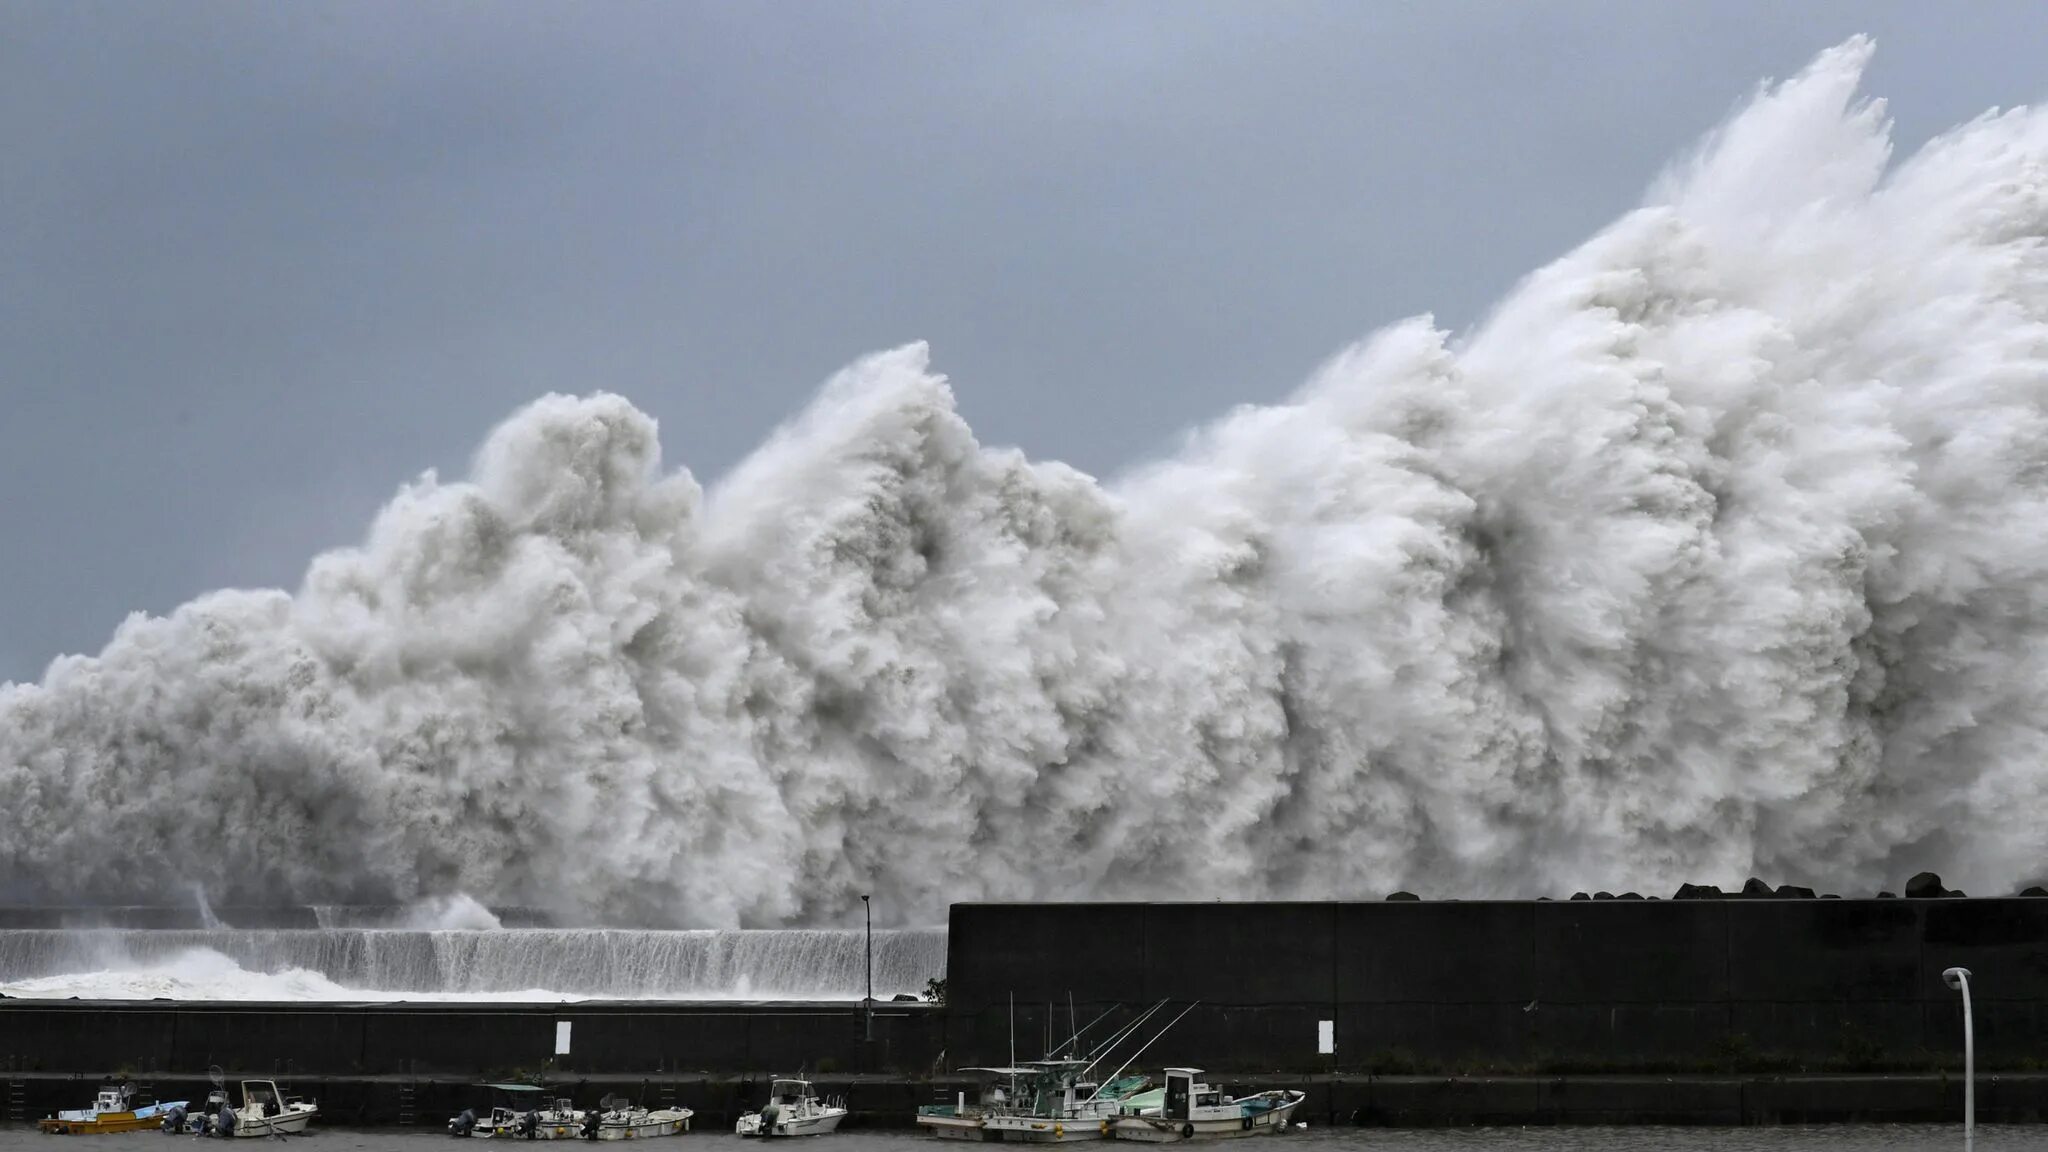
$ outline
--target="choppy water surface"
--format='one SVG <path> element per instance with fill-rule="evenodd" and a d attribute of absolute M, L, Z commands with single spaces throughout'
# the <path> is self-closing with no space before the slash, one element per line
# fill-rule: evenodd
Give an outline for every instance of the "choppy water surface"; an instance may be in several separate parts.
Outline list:
<path fill-rule="evenodd" d="M 1434 1130 L 1328 1129 L 1243 1145 L 1254 1152 L 1379 1152 L 1447 1152 L 1451 1150 L 1514 1149 L 1530 1152 L 1579 1152 L 1583 1150 L 1713 1150 L 1717 1152 L 1916 1152 L 1962 1148 L 1961 1125 L 1840 1125 L 1819 1127 L 1729 1128 L 1483 1128 Z M 447 1137 L 431 1130 L 362 1130 L 324 1129 L 294 1140 L 328 1152 L 423 1152 L 428 1147 L 446 1147 Z M 933 1140 L 911 1132 L 844 1132 L 808 1145 L 822 1152 L 908 1152 L 939 1147 Z M 1975 1148 L 1992 1152 L 2016 1149 L 2048 1149 L 2048 1125 L 1979 1127 Z M 662 1147 L 682 1152 L 714 1145 L 725 1152 L 738 1152 L 745 1145 L 735 1137 L 722 1133 L 692 1133 Z M 50 1147 L 49 1139 L 32 1129 L 17 1126 L 0 1129 L 0 1150 Z M 127 1144 L 155 1146 L 160 1142 L 191 1139 L 142 1133 L 98 1139 L 91 1146 L 102 1151 Z"/>

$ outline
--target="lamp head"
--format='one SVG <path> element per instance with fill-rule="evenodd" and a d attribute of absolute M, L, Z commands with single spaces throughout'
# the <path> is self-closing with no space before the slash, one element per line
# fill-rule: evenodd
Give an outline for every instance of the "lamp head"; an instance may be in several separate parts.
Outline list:
<path fill-rule="evenodd" d="M 1947 969 L 1941 974 L 1946 985 L 1952 990 L 1960 990 L 1971 974 L 1967 969 L 1959 967 L 1952 967 Z"/>

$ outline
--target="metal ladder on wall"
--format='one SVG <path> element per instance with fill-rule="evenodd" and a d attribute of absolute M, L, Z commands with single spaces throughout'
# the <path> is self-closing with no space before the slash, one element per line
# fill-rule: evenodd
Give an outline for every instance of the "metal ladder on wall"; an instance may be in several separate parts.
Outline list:
<path fill-rule="evenodd" d="M 401 1082 L 398 1087 L 398 1108 L 397 1123 L 402 1126 L 415 1126 L 417 1122 L 413 1082 Z"/>
<path fill-rule="evenodd" d="M 10 1080 L 7 1086 L 6 1105 L 6 1117 L 8 1121 L 16 1123 L 25 1123 L 29 1118 L 27 1114 L 25 1084 L 17 1080 Z"/>

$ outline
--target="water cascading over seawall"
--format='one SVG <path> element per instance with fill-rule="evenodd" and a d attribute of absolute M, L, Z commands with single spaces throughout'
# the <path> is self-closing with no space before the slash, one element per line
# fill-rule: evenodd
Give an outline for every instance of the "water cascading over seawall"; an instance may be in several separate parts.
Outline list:
<path fill-rule="evenodd" d="M 657 931 L 618 929 L 507 929 L 486 931 L 343 929 L 22 929 L 0 930 L 0 991 L 15 996 L 100 999 L 475 999 L 479 1000 L 656 999 L 860 1000 L 866 988 L 866 939 L 860 930 Z M 874 933 L 874 989 L 877 997 L 920 993 L 945 970 L 946 931 L 905 929 Z"/>

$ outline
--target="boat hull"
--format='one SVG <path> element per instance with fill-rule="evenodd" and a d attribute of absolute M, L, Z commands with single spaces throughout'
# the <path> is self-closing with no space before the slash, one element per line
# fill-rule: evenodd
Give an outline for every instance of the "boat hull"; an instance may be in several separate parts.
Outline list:
<path fill-rule="evenodd" d="M 686 1111 L 658 1112 L 626 1121 L 606 1121 L 598 1129 L 596 1138 L 602 1141 L 647 1139 L 678 1135 L 687 1131 L 691 1114 Z"/>
<path fill-rule="evenodd" d="M 975 1116 L 921 1114 L 915 1118 L 917 1124 L 939 1139 L 966 1141 L 982 1141 L 986 1139 L 983 1117 Z"/>
<path fill-rule="evenodd" d="M 507 1126 L 486 1131 L 482 1129 L 472 1132 L 471 1136 L 510 1140 L 566 1140 L 579 1138 L 581 1122 L 546 1121 L 538 1124 L 531 1133 L 523 1133 L 515 1126 Z"/>
<path fill-rule="evenodd" d="M 70 1120 L 59 1118 L 46 1118 L 38 1122 L 43 1133 L 78 1135 L 109 1134 L 151 1130 L 161 1127 L 161 1117 L 138 1117 L 131 1114 L 117 1114 L 82 1120 Z"/>
<path fill-rule="evenodd" d="M 1102 1118 L 1051 1119 L 1040 1117 L 995 1117 L 985 1123 L 985 1139 L 991 1141 L 1033 1143 L 1061 1143 L 1105 1140 L 1109 1137 L 1109 1123 Z"/>
<path fill-rule="evenodd" d="M 844 1110 L 835 1109 L 820 1115 L 781 1120 L 764 1130 L 758 1113 L 750 1113 L 742 1117 L 734 1130 L 741 1138 L 781 1138 L 829 1134 L 835 1130 L 846 1115 Z"/>
<path fill-rule="evenodd" d="M 293 1110 L 278 1115 L 252 1118 L 238 1115 L 234 1133 L 235 1138 L 264 1138 L 275 1136 L 298 1134 L 304 1133 L 316 1113 L 312 1110 Z"/>
<path fill-rule="evenodd" d="M 1205 1141 L 1263 1135 L 1274 1135 L 1286 1131 L 1295 1110 L 1301 1102 L 1298 1098 L 1273 1108 L 1243 1116 L 1174 1121 L 1148 1116 L 1127 1116 L 1119 1118 L 1111 1128 L 1115 1139 L 1151 1143 L 1168 1143 L 1188 1141 Z"/>
<path fill-rule="evenodd" d="M 147 1106 L 130 1111 L 102 1113 L 78 1112 L 61 1112 L 56 1116 L 39 1120 L 39 1127 L 44 1133 L 74 1135 L 111 1134 L 160 1129 L 165 1113 L 175 1108 L 184 1108 L 188 1102 L 179 1101 Z"/>

